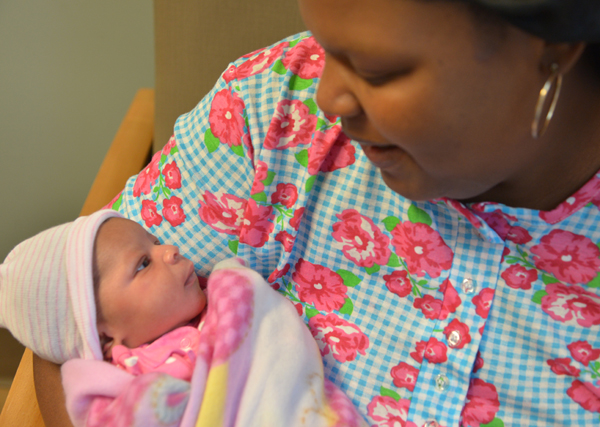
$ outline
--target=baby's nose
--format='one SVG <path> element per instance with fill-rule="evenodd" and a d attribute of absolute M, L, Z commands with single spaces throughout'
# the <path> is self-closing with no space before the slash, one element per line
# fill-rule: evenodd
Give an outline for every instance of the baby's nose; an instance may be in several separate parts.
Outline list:
<path fill-rule="evenodd" d="M 166 262 L 173 263 L 177 262 L 180 258 L 180 255 L 179 250 L 177 246 L 169 245 L 165 248 L 164 257 Z"/>

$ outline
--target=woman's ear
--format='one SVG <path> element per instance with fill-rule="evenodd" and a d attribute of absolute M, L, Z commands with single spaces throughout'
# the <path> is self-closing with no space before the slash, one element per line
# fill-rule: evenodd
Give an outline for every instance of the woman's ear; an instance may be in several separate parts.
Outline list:
<path fill-rule="evenodd" d="M 579 42 L 575 43 L 547 43 L 542 56 L 540 66 L 540 70 L 545 76 L 549 73 L 553 64 L 558 65 L 560 74 L 564 75 L 568 73 L 578 61 L 585 49 L 586 44 L 583 42 Z"/>

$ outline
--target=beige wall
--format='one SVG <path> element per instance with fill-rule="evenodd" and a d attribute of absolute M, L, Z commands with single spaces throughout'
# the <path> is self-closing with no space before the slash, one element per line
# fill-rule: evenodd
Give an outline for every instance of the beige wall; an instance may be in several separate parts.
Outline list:
<path fill-rule="evenodd" d="M 78 213 L 103 157 L 137 88 L 154 86 L 153 29 L 153 5 L 151 0 L 52 0 L 0 0 L 0 261 L 20 241 L 50 226 L 74 219 Z M 0 332 L 0 379 L 14 368 L 14 346 L 8 342 L 7 334 Z"/>

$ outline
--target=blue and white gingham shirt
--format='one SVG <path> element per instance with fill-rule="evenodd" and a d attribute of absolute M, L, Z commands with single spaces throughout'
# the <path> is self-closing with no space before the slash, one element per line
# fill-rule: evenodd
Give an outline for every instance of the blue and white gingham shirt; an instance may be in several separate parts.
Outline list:
<path fill-rule="evenodd" d="M 149 168 L 131 179 L 114 208 L 145 225 L 162 240 L 175 243 L 195 264 L 200 275 L 207 275 L 214 264 L 236 252 L 291 299 L 305 318 L 323 352 L 326 375 L 347 393 L 373 425 L 501 426 L 506 425 L 600 425 L 600 174 L 551 213 L 487 203 L 467 206 L 448 200 L 414 203 L 391 191 L 357 145 L 345 140 L 336 117 L 326 117 L 314 103 L 317 81 L 310 73 L 323 65 L 310 34 L 302 33 L 236 61 L 195 109 L 177 120 L 174 137 Z M 319 164 L 318 147 L 326 160 Z"/>

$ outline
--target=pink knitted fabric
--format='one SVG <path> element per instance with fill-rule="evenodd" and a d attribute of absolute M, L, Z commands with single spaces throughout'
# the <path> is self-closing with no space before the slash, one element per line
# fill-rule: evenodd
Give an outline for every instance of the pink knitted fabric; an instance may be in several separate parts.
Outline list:
<path fill-rule="evenodd" d="M 101 210 L 91 215 L 44 231 L 16 246 L 0 266 L 0 327 L 5 327 L 23 344 L 44 359 L 60 364 L 72 358 L 81 358 L 103 360 L 96 325 L 96 311 L 94 298 L 92 270 L 94 241 L 99 226 L 110 217 L 123 217 L 118 212 L 111 210 Z"/>

